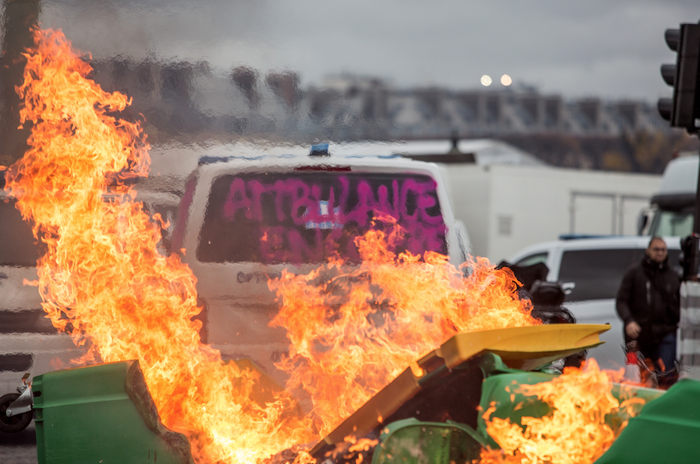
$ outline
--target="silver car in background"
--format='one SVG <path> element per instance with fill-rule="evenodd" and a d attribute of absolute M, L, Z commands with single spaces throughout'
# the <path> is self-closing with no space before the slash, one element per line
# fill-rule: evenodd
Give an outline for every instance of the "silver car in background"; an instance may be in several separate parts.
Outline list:
<path fill-rule="evenodd" d="M 641 260 L 648 245 L 649 237 L 608 237 L 604 238 L 579 238 L 541 243 L 525 248 L 511 257 L 508 262 L 522 266 L 545 263 L 549 270 L 547 281 L 560 283 L 567 293 L 564 305 L 574 314 L 579 324 L 611 324 L 611 329 L 600 336 L 605 343 L 589 352 L 589 358 L 594 357 L 602 368 L 617 369 L 624 366 L 625 360 L 623 346 L 622 322 L 615 311 L 615 298 L 624 273 L 627 269 Z M 680 251 L 680 245 L 678 237 L 665 238 L 669 251 L 669 262 L 672 268 L 680 269 L 678 262 Z"/>

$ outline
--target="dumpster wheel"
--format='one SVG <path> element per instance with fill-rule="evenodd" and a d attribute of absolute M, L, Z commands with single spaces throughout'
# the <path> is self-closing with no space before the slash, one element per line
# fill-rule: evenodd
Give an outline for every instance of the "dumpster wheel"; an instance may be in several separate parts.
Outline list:
<path fill-rule="evenodd" d="M 30 411 L 16 416 L 8 417 L 6 411 L 13 402 L 18 399 L 20 395 L 17 393 L 9 393 L 0 397 L 0 431 L 7 433 L 17 433 L 23 431 L 30 423 L 32 419 L 32 412 Z"/>

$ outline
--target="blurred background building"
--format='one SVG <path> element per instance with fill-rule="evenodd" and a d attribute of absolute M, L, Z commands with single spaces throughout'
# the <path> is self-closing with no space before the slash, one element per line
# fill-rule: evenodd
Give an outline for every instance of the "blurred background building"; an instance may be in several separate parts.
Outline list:
<path fill-rule="evenodd" d="M 129 112 L 135 118 L 142 114 L 151 143 L 256 140 L 262 139 L 274 142 L 308 143 L 318 140 L 349 141 L 372 140 L 376 141 L 407 140 L 491 138 L 507 142 L 554 166 L 635 172 L 660 173 L 674 153 L 692 148 L 692 141 L 680 131 L 670 129 L 652 104 L 644 101 L 626 100 L 615 101 L 593 98 L 570 100 L 554 94 L 543 94 L 528 86 L 510 87 L 500 90 L 456 90 L 437 87 L 399 88 L 379 78 L 347 74 L 328 76 L 320 86 L 301 87 L 298 73 L 291 71 L 262 74 L 251 68 L 240 66 L 226 72 L 213 69 L 207 62 L 167 62 L 155 60 L 136 62 L 115 57 L 107 61 L 94 61 L 94 78 L 107 89 L 123 91 L 134 99 Z"/>
<path fill-rule="evenodd" d="M 226 70 L 212 65 L 205 58 L 199 61 L 168 59 L 155 55 L 138 59 L 120 54 L 92 60 L 93 78 L 107 90 L 124 92 L 134 101 L 122 117 L 142 120 L 151 145 L 230 143 L 240 141 L 303 144 L 326 140 L 335 142 L 458 139 L 496 139 L 509 144 L 552 166 L 660 174 L 669 160 L 680 151 L 694 149 L 697 142 L 688 138 L 682 131 L 672 130 L 648 100 L 612 100 L 593 97 L 572 99 L 556 94 L 540 93 L 537 88 L 523 84 L 462 90 L 437 86 L 403 87 L 378 77 L 345 73 L 328 76 L 319 84 L 302 86 L 301 74 L 291 69 L 263 73 L 248 65 L 236 65 Z M 37 27 L 44 4 L 38 0 L 4 0 L 3 5 L 3 51 L 0 61 L 0 135 L 2 141 L 0 164 L 6 165 L 23 155 L 30 128 L 28 123 L 18 130 L 20 101 L 14 89 L 22 82 L 23 52 L 32 45 L 31 28 Z"/>

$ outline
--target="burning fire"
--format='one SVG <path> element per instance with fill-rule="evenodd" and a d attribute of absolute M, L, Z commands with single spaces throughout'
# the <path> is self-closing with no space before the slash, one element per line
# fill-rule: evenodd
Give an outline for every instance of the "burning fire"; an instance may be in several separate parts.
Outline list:
<path fill-rule="evenodd" d="M 106 92 L 87 77 L 91 71 L 59 30 L 35 31 L 36 48 L 26 54 L 25 83 L 17 90 L 25 102 L 20 120 L 33 125 L 29 151 L 6 173 L 7 186 L 23 216 L 34 224 L 34 234 L 47 244 L 47 253 L 37 263 L 39 289 L 45 310 L 55 326 L 71 334 L 76 344 L 87 347 L 81 364 L 138 359 L 163 423 L 189 437 L 196 462 L 254 462 L 293 445 L 318 439 L 396 376 L 401 369 L 457 332 L 535 324 L 528 304 L 518 300 L 511 271 L 495 271 L 487 261 L 478 258 L 468 279 L 439 254 L 427 253 L 424 257 L 393 253 L 388 245 L 399 231 L 372 231 L 358 242 L 364 263 L 352 269 L 337 260 L 304 277 L 287 273 L 271 286 L 277 290 L 283 307 L 274 322 L 287 328 L 291 345 L 290 357 L 279 364 L 291 374 L 287 390 L 275 393 L 273 402 L 257 402 L 251 399 L 260 374 L 222 361 L 219 353 L 199 341 L 200 322 L 191 320 L 198 312 L 194 275 L 176 256 L 164 258 L 156 250 L 161 228 L 144 211 L 127 179 L 148 174 L 148 145 L 139 125 L 116 117 L 131 103 L 124 94 Z M 299 418 L 299 407 L 292 393 L 310 401 L 311 414 Z"/>
<path fill-rule="evenodd" d="M 446 256 L 428 251 L 421 262 L 419 257 L 408 253 L 395 255 L 390 246 L 399 239 L 402 230 L 394 224 L 388 232 L 374 230 L 356 240 L 362 260 L 360 267 L 349 268 L 339 259 L 305 276 L 284 272 L 282 278 L 269 284 L 280 296 L 281 310 L 272 323 L 286 328 L 291 345 L 289 357 L 277 365 L 289 373 L 287 388 L 300 396 L 302 391 L 310 396 L 315 424 L 324 435 L 368 400 L 410 364 L 457 333 L 538 324 L 531 316 L 529 302 L 518 300 L 513 274 L 509 271 L 495 271 L 487 259 L 479 258 L 471 264 L 472 274 L 465 279 L 461 270 L 451 265 Z"/>
<path fill-rule="evenodd" d="M 590 359 L 581 369 L 567 367 L 563 374 L 551 381 L 532 385 L 521 385 L 520 389 L 523 394 L 537 397 L 548 404 L 552 410 L 548 415 L 541 418 L 523 417 L 522 422 L 524 429 L 506 419 L 495 418 L 488 420 L 496 407 L 490 407 L 485 414 L 488 434 L 501 446 L 501 450 L 482 450 L 481 464 L 504 464 L 508 463 L 533 464 L 544 462 L 554 464 L 590 464 L 599 458 L 612 444 L 627 423 L 629 417 L 634 417 L 645 401 L 637 396 L 620 402 L 611 394 L 611 382 L 622 381 L 623 371 L 601 371 L 594 359 Z M 620 426 L 614 429 L 606 421 L 606 416 L 622 412 L 625 419 Z"/>

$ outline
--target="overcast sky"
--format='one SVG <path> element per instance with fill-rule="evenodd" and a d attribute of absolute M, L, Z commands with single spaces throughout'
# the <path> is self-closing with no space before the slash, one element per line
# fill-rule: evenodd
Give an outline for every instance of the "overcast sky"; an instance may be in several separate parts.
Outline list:
<path fill-rule="evenodd" d="M 652 101 L 671 94 L 658 72 L 661 64 L 676 59 L 663 40 L 664 29 L 686 22 L 700 21 L 700 0 L 421 0 L 187 0 L 61 0 L 42 2 L 41 26 L 61 28 L 76 46 L 101 58 L 118 54 L 140 58 L 149 54 L 163 58 L 206 59 L 221 70 L 244 64 L 262 71 L 288 69 L 299 72 L 304 85 L 321 83 L 324 76 L 344 72 L 375 76 L 391 80 L 398 87 L 437 85 L 457 89 L 477 88 L 483 73 L 494 77 L 492 88 L 500 88 L 499 77 L 507 72 L 515 83 L 533 85 L 545 93 L 560 93 L 567 97 L 594 96 L 617 99 L 636 98 Z"/>

